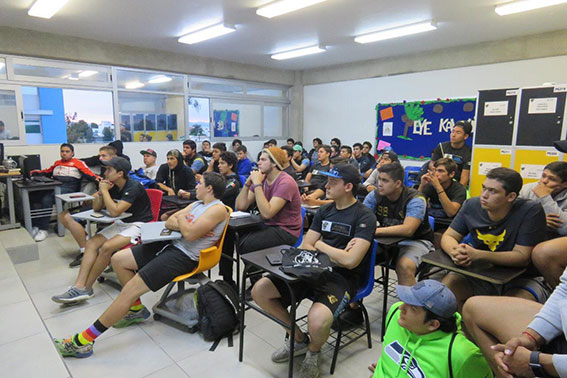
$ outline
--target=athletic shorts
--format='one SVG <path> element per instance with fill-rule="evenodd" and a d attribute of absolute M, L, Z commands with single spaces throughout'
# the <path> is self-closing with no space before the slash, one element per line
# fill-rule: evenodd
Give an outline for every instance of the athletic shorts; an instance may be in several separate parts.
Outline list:
<path fill-rule="evenodd" d="M 118 235 L 129 238 L 130 239 L 130 243 L 135 244 L 140 240 L 141 230 L 141 226 L 144 222 L 125 223 L 121 221 L 115 221 L 114 223 L 107 227 L 97 233 L 97 235 L 102 235 L 108 240 Z"/>
<path fill-rule="evenodd" d="M 543 346 L 542 346 L 541 350 L 543 353 L 552 354 L 563 354 L 561 355 L 567 354 L 567 341 L 564 334 L 562 334 Z"/>
<path fill-rule="evenodd" d="M 295 282 L 290 284 L 298 304 L 303 299 L 308 298 L 313 300 L 313 302 L 320 303 L 329 308 L 335 319 L 341 313 L 351 300 L 352 296 L 349 292 L 349 285 L 346 279 L 338 273 L 330 273 L 329 278 L 324 284 L 314 287 L 304 282 Z M 274 275 L 268 275 L 267 278 L 270 279 L 280 294 L 282 303 L 286 308 L 291 305 L 291 295 L 285 282 Z"/>
<path fill-rule="evenodd" d="M 487 295 L 491 296 L 504 295 L 509 291 L 515 289 L 522 289 L 527 291 L 533 295 L 538 303 L 545 303 L 551 294 L 552 290 L 544 281 L 543 277 L 532 277 L 522 276 L 518 277 L 504 285 L 495 284 L 468 276 L 463 275 L 471 287 L 474 296 L 481 295 Z"/>
<path fill-rule="evenodd" d="M 191 259 L 183 252 L 168 242 L 167 241 L 139 245 L 132 247 L 132 253 L 138 267 L 138 273 L 147 286 L 154 292 L 160 289 L 171 282 L 175 277 L 189 273 L 193 271 L 198 266 L 198 262 Z"/>
<path fill-rule="evenodd" d="M 430 241 L 426 240 L 406 240 L 398 242 L 398 246 L 399 250 L 398 259 L 402 257 L 409 258 L 415 263 L 416 267 L 420 266 L 422 256 L 434 251 L 435 249 L 433 245 Z"/>

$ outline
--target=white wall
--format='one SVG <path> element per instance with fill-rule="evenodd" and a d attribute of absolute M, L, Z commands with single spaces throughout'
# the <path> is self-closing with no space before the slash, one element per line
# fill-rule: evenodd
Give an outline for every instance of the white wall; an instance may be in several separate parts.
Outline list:
<path fill-rule="evenodd" d="M 332 137 L 339 137 L 343 143 L 351 145 L 356 142 L 367 140 L 375 143 L 376 127 L 376 115 L 375 106 L 380 103 L 420 100 L 433 100 L 439 98 L 477 97 L 477 91 L 484 89 L 536 86 L 548 82 L 567 83 L 567 56 L 554 57 L 434 71 L 368 79 L 304 86 L 304 124 L 303 141 L 307 147 L 313 138 L 320 137 L 327 145 Z"/>

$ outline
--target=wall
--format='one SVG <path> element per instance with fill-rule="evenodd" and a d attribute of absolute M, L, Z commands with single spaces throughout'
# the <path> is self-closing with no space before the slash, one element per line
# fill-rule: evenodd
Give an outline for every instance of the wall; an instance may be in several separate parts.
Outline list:
<path fill-rule="evenodd" d="M 303 139 L 308 146 L 314 137 L 320 137 L 325 143 L 329 143 L 332 137 L 338 137 L 346 144 L 367 140 L 375 142 L 376 124 L 376 115 L 375 106 L 379 103 L 443 98 L 476 97 L 479 89 L 536 86 L 546 82 L 567 83 L 567 54 L 563 56 L 451 69 L 368 79 L 304 86 L 304 106 Z"/>

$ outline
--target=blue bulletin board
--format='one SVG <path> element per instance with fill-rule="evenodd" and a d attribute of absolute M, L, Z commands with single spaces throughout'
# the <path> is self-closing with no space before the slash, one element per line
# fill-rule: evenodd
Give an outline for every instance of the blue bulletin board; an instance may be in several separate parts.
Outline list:
<path fill-rule="evenodd" d="M 377 123 L 376 146 L 382 141 L 389 143 L 394 151 L 402 158 L 419 160 L 430 158 L 432 151 L 439 143 L 449 141 L 452 128 L 456 122 L 463 120 L 472 121 L 474 126 L 476 98 L 462 98 L 431 101 L 420 101 L 382 104 L 378 104 L 375 108 L 377 112 Z M 472 147 L 472 137 L 469 137 L 466 143 Z"/>
<path fill-rule="evenodd" d="M 213 110 L 214 132 L 214 137 L 220 137 L 231 138 L 238 137 L 239 131 L 239 110 Z"/>

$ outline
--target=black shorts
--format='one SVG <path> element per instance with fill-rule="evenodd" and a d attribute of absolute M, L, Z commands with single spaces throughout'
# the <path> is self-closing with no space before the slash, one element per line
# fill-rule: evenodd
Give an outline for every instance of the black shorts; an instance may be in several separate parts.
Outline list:
<path fill-rule="evenodd" d="M 168 242 L 155 242 L 157 243 L 143 244 L 132 247 L 132 253 L 138 267 L 138 273 L 147 286 L 153 291 L 157 291 L 169 283 L 177 276 L 189 273 L 198 266 L 198 262 L 191 259 L 183 252 Z"/>
<path fill-rule="evenodd" d="M 322 285 L 315 287 L 309 285 L 304 282 L 295 282 L 290 284 L 292 290 L 298 303 L 303 299 L 308 298 L 329 308 L 335 319 L 339 315 L 348 304 L 352 298 L 349 292 L 349 285 L 346 279 L 338 273 L 328 273 L 329 279 Z M 291 295 L 285 282 L 274 275 L 268 275 L 267 278 L 270 279 L 280 294 L 283 306 L 287 307 L 291 305 Z"/>
<path fill-rule="evenodd" d="M 567 354 L 567 341 L 564 334 L 561 335 L 555 338 L 548 343 L 544 345 L 541 349 L 542 353 L 553 354 Z"/>

